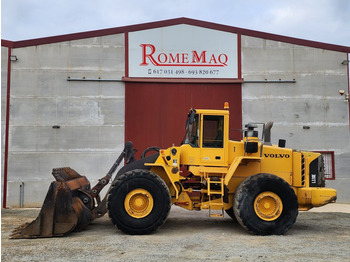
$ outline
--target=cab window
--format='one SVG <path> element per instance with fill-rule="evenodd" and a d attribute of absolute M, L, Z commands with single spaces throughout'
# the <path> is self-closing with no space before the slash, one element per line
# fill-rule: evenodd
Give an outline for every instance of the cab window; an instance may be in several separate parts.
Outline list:
<path fill-rule="evenodd" d="M 203 142 L 202 146 L 208 148 L 223 148 L 223 143 L 224 121 L 224 116 L 220 116 L 204 115 L 203 118 Z"/>

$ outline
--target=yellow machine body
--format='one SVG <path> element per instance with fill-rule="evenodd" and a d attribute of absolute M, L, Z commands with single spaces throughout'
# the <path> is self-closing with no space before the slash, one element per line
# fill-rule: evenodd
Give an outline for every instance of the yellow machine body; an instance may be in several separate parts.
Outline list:
<path fill-rule="evenodd" d="M 229 140 L 229 110 L 195 110 L 195 116 L 196 122 L 191 131 L 195 136 L 192 143 L 185 142 L 180 146 L 174 146 L 160 151 L 159 156 L 155 162 L 145 165 L 151 167 L 151 171 L 159 175 L 168 185 L 172 198 L 172 203 L 188 210 L 210 209 L 210 216 L 223 216 L 223 211 L 232 208 L 234 196 L 237 188 L 244 179 L 257 174 L 266 173 L 282 178 L 293 188 L 298 200 L 299 210 L 306 210 L 336 201 L 336 190 L 320 186 L 312 186 L 310 183 L 323 174 L 313 174 L 312 172 L 321 172 L 323 163 L 317 163 L 317 167 L 310 167 L 311 163 L 317 159 L 321 161 L 321 153 L 298 151 L 270 144 L 260 140 L 257 136 L 246 136 L 240 141 Z M 191 186 L 183 187 L 183 181 L 191 180 L 198 184 L 207 186 L 195 189 Z M 214 131 L 222 133 L 221 137 L 215 140 Z M 279 202 L 271 200 L 274 204 Z M 190 180 L 188 174 L 192 175 Z"/>

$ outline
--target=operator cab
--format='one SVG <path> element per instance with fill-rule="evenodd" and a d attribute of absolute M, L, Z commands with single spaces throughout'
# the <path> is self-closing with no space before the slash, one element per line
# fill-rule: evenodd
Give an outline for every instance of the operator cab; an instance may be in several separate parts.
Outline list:
<path fill-rule="evenodd" d="M 185 128 L 186 128 L 186 134 L 181 144 L 191 146 L 195 151 L 197 147 L 199 151 L 195 154 L 198 156 L 200 164 L 210 164 L 208 165 L 222 164 L 226 163 L 227 157 L 228 136 L 229 110 L 199 110 L 191 109 L 187 117 Z"/>
<path fill-rule="evenodd" d="M 181 144 L 188 144 L 194 147 L 200 147 L 200 143 L 203 148 L 223 148 L 224 144 L 224 115 L 203 115 L 201 119 L 199 114 L 196 113 L 196 110 L 192 109 L 189 113 L 186 123 L 186 133 L 184 138 Z M 203 135 L 202 140 L 200 138 L 200 133 L 201 129 L 200 122 L 200 118 L 203 122 L 203 127 L 202 131 Z"/>

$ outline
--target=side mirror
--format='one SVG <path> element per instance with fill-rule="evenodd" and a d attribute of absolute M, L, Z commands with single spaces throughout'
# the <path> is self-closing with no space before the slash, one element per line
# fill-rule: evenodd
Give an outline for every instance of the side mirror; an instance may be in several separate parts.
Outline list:
<path fill-rule="evenodd" d="M 194 122 L 196 111 L 197 110 L 192 109 L 189 114 L 189 119 L 188 117 L 189 121 L 189 123 L 191 126 Z"/>

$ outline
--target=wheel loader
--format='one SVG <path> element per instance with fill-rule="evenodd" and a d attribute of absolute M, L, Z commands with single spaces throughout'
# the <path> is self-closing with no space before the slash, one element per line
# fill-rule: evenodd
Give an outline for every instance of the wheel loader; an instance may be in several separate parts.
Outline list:
<path fill-rule="evenodd" d="M 242 131 L 243 140 L 239 141 L 229 140 L 229 106 L 225 103 L 223 110 L 199 110 L 191 109 L 188 114 L 185 127 L 185 135 L 181 145 L 162 149 L 155 147 L 146 149 L 139 160 L 135 160 L 133 145 L 128 141 L 123 151 L 107 174 L 92 189 L 88 180 L 69 167 L 53 169 L 53 174 L 56 179 L 51 185 L 39 215 L 33 222 L 19 227 L 13 233 L 12 238 L 29 238 L 63 236 L 72 231 L 79 231 L 86 227 L 92 220 L 102 216 L 107 212 L 113 224 L 126 234 L 149 234 L 157 230 L 166 220 L 172 205 L 176 205 L 185 209 L 197 211 L 207 209 L 210 217 L 222 217 L 226 214 L 236 221 L 252 234 L 263 235 L 280 235 L 286 233 L 296 221 L 299 209 L 304 211 L 336 201 L 336 190 L 325 187 L 324 161 L 320 153 L 295 150 L 286 148 L 284 140 L 280 140 L 277 146 L 271 144 L 271 128 L 274 122 L 262 123 L 248 123 Z M 110 184 L 107 194 L 102 200 L 99 195 L 102 188 Z M 124 158 L 125 165 L 118 171 L 111 184 L 112 175 Z"/>

